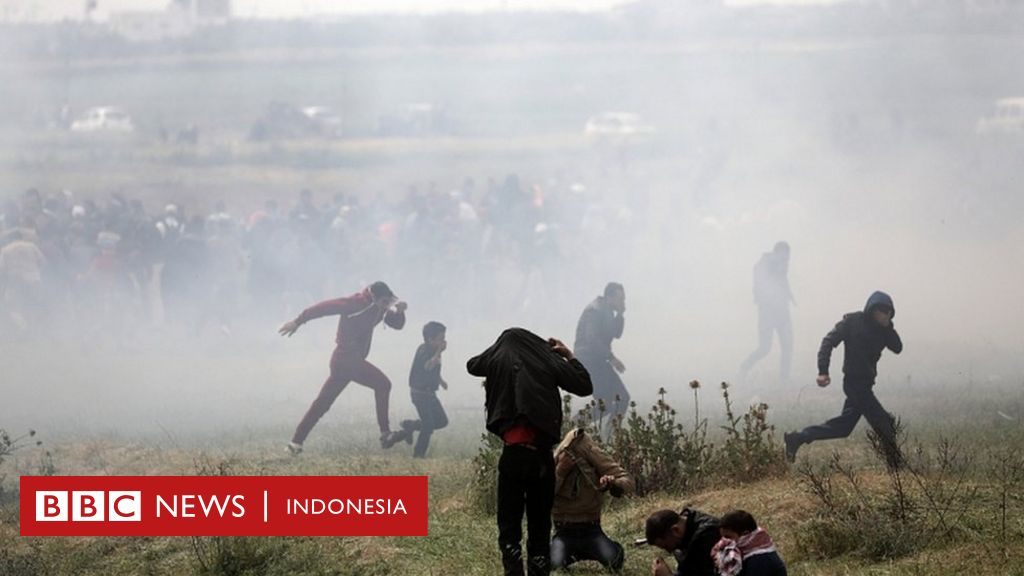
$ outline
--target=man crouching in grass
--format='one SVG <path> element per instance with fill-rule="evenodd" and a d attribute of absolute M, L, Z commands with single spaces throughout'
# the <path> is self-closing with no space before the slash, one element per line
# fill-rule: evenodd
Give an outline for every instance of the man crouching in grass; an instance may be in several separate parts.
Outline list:
<path fill-rule="evenodd" d="M 686 508 L 680 513 L 667 509 L 654 512 L 646 519 L 645 534 L 647 542 L 672 554 L 678 563 L 675 573 L 661 557 L 653 559 L 651 572 L 653 576 L 717 576 L 712 550 L 720 538 L 720 523 L 718 518 L 697 510 Z"/>

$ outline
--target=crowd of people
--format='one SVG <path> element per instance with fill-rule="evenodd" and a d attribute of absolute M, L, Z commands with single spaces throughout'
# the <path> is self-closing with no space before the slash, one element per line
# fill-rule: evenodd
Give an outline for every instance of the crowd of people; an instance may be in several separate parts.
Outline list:
<path fill-rule="evenodd" d="M 222 200 L 205 212 L 172 202 L 154 210 L 137 197 L 114 193 L 101 200 L 78 198 L 72 191 L 26 191 L 0 204 L 0 278 L 3 293 L 0 324 L 21 336 L 72 324 L 119 339 L 131 340 L 133 331 L 157 325 L 192 335 L 208 330 L 230 331 L 240 318 L 280 319 L 306 304 L 385 275 L 407 287 L 410 296 L 445 294 L 469 314 L 498 307 L 515 311 L 541 299 L 562 297 L 553 288 L 564 269 L 560 264 L 570 257 L 575 267 L 586 266 L 586 252 L 580 248 L 605 235 L 611 215 L 583 186 L 550 180 L 530 185 L 511 175 L 479 185 L 469 177 L 453 189 L 442 189 L 433 182 L 365 201 L 357 194 L 318 195 L 309 189 L 300 191 L 291 206 L 270 199 L 253 211 L 234 212 Z"/>
<path fill-rule="evenodd" d="M 129 339 L 132 330 L 157 323 L 176 326 L 192 336 L 214 326 L 229 335 L 239 314 L 279 318 L 299 312 L 278 330 L 289 337 L 310 320 L 337 315 L 338 329 L 327 380 L 296 428 L 287 450 L 300 455 L 307 436 L 351 381 L 374 389 L 382 449 L 420 435 L 413 455 L 425 457 L 433 433 L 449 423 L 436 393 L 447 385 L 440 373 L 446 326 L 438 321 L 427 322 L 410 370 L 410 395 L 419 417 L 392 430 L 389 415 L 391 380 L 367 359 L 376 325 L 404 328 L 406 306 L 382 280 L 366 284 L 365 278 L 383 273 L 403 280 L 419 301 L 444 293 L 469 313 L 486 312 L 503 304 L 523 305 L 531 276 L 556 284 L 560 274 L 578 274 L 561 265 L 562 259 L 603 231 L 594 221 L 594 204 L 571 192 L 549 193 L 542 186 L 524 186 L 511 175 L 477 195 L 472 179 L 450 193 L 412 188 L 398 202 L 379 200 L 364 206 L 355 198 L 336 194 L 328 204 L 318 204 L 312 191 L 303 190 L 287 211 L 273 201 L 241 217 L 219 202 L 209 214 L 190 214 L 173 203 L 154 216 L 140 202 L 114 193 L 103 206 L 65 192 L 45 195 L 30 189 L 0 210 L 0 320 L 4 333 L 20 337 L 71 324 L 89 339 L 101 333 Z M 615 572 L 623 566 L 624 548 L 604 535 L 600 522 L 604 492 L 620 497 L 634 487 L 630 476 L 579 429 L 562 436 L 562 392 L 599 399 L 618 413 L 630 396 L 620 376 L 626 367 L 611 349 L 624 330 L 625 288 L 611 281 L 579 317 L 574 348 L 520 328 L 505 329 L 491 346 L 467 362 L 468 373 L 484 379 L 486 428 L 502 440 L 497 483 L 499 545 L 505 575 L 542 575 L 580 560 L 596 560 Z M 802 444 L 848 436 L 862 416 L 882 439 L 889 467 L 903 465 L 895 437 L 895 421 L 872 393 L 881 351 L 902 352 L 902 342 L 891 321 L 896 310 L 889 294 L 874 292 L 861 311 L 847 314 L 822 341 L 818 356 L 818 386 L 828 386 L 831 350 L 844 344 L 843 413 L 827 422 L 784 435 L 785 455 L 792 462 Z M 786 575 L 772 541 L 748 513 L 738 509 L 719 519 L 693 509 L 655 511 L 646 521 L 646 542 L 676 555 L 677 574 Z M 777 332 L 781 344 L 780 379 L 788 380 L 792 340 L 788 308 L 794 302 L 787 279 L 789 245 L 782 241 L 755 266 L 754 297 L 759 309 L 759 347 L 740 365 L 742 375 L 766 355 Z M 323 299 L 358 282 L 365 288 L 347 297 Z M 674 573 L 658 558 L 650 566 L 654 576 Z M 518 284 L 499 281 L 502 268 L 513 270 Z M 523 515 L 527 521 L 526 556 L 522 553 Z"/>

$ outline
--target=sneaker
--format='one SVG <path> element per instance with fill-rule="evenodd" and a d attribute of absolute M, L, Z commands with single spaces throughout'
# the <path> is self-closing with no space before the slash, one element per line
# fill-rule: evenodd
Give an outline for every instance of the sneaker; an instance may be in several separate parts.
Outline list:
<path fill-rule="evenodd" d="M 382 449 L 389 449 L 399 442 L 405 440 L 404 435 L 409 433 L 405 431 L 398 432 L 396 431 L 391 431 L 381 435 L 380 442 Z"/>
<path fill-rule="evenodd" d="M 303 448 L 302 444 L 297 443 L 293 442 L 289 442 L 286 447 L 288 452 L 293 456 L 297 456 L 303 452 Z"/>
<path fill-rule="evenodd" d="M 419 421 L 407 420 L 402 420 L 400 424 L 403 431 L 404 439 L 407 445 L 413 445 L 413 434 L 419 427 Z"/>
<path fill-rule="evenodd" d="M 800 446 L 799 438 L 797 437 L 797 433 L 793 432 L 784 432 L 785 455 L 787 462 L 791 463 L 795 462 L 797 452 Z"/>

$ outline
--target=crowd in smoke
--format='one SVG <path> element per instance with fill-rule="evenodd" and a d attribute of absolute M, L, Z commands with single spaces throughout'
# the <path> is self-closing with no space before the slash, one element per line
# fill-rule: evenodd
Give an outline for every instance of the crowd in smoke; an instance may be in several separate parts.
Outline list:
<path fill-rule="evenodd" d="M 140 327 L 158 326 L 187 336 L 219 331 L 230 335 L 240 318 L 282 319 L 319 299 L 350 293 L 377 279 L 388 279 L 407 298 L 445 298 L 470 315 L 498 308 L 521 310 L 533 301 L 557 299 L 556 284 L 602 257 L 593 247 L 608 244 L 608 228 L 629 216 L 610 209 L 581 184 L 548 179 L 533 185 L 510 175 L 481 185 L 468 177 L 455 189 L 442 189 L 435 183 L 413 185 L 390 201 L 382 194 L 365 203 L 355 194 L 340 193 L 323 202 L 314 191 L 302 189 L 290 204 L 272 200 L 247 213 L 234 213 L 223 200 L 205 214 L 174 202 L 148 211 L 141 200 L 115 192 L 99 202 L 65 191 L 45 193 L 31 189 L 7 201 L 0 212 L 0 277 L 3 283 L 2 321 L 8 334 L 58 333 L 68 328 L 84 338 L 131 339 Z"/>

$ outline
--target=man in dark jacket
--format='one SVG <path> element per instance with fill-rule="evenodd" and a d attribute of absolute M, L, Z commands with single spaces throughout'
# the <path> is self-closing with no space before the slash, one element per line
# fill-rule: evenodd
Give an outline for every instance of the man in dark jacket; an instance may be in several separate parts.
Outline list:
<path fill-rule="evenodd" d="M 603 401 L 611 418 L 625 412 L 629 404 L 630 396 L 619 374 L 625 371 L 625 366 L 613 353 L 611 347 L 612 341 L 622 337 L 624 326 L 625 296 L 623 284 L 613 282 L 606 285 L 603 295 L 598 297 L 585 308 L 579 319 L 576 330 L 575 353 L 591 375 L 594 386 L 594 399 Z"/>
<path fill-rule="evenodd" d="M 903 344 L 892 322 L 895 312 L 893 301 L 888 294 L 877 290 L 869 297 L 863 311 L 846 314 L 824 338 L 818 353 L 818 385 L 824 387 L 830 384 L 829 368 L 832 350 L 844 342 L 843 390 L 846 397 L 841 414 L 822 424 L 808 427 L 798 432 L 785 433 L 784 438 L 787 457 L 792 463 L 800 446 L 813 441 L 848 437 L 863 415 L 881 440 L 889 466 L 899 466 L 901 459 L 895 439 L 895 420 L 882 406 L 873 391 L 877 370 L 877 364 L 883 350 L 887 348 L 897 355 L 903 350 Z"/>
<path fill-rule="evenodd" d="M 380 442 L 384 449 L 410 437 L 410 431 L 392 432 L 389 423 L 389 402 L 391 383 L 385 374 L 366 360 L 370 350 L 374 328 L 382 322 L 397 330 L 405 326 L 407 303 L 399 301 L 385 282 L 377 281 L 362 291 L 350 296 L 321 302 L 305 310 L 297 317 L 281 326 L 278 333 L 289 337 L 308 321 L 328 315 L 339 316 L 335 348 L 330 361 L 330 374 L 318 395 L 298 425 L 287 448 L 294 455 L 301 453 L 303 443 L 311 430 L 330 407 L 349 382 L 354 381 L 372 389 L 375 394 L 376 414 L 381 435 Z"/>
<path fill-rule="evenodd" d="M 677 562 L 677 570 L 673 573 L 671 569 L 660 557 L 655 559 L 652 564 L 652 576 L 717 576 L 712 550 L 720 537 L 718 518 L 690 508 L 684 508 L 681 513 L 666 509 L 654 512 L 646 519 L 645 534 L 648 543 L 673 554 Z"/>
<path fill-rule="evenodd" d="M 486 429 L 503 439 L 504 444 L 498 465 L 497 516 L 499 545 L 505 576 L 524 575 L 522 556 L 522 519 L 525 509 L 528 529 L 527 547 L 528 557 L 527 565 L 530 576 L 542 576 L 550 573 L 550 552 L 551 512 L 554 498 L 555 478 L 552 447 L 561 437 L 562 409 L 559 389 L 581 396 L 592 394 L 592 386 L 588 372 L 565 344 L 556 339 L 545 340 L 525 329 L 513 328 L 504 331 L 490 348 L 468 361 L 467 370 L 472 375 L 485 378 Z"/>
<path fill-rule="evenodd" d="M 758 330 L 759 346 L 742 363 L 739 376 L 743 379 L 753 366 L 771 351 L 773 334 L 778 333 L 780 352 L 780 364 L 779 375 L 780 381 L 785 382 L 789 379 L 792 354 L 793 335 L 790 314 L 790 306 L 794 301 L 788 279 L 790 248 L 787 242 L 781 241 L 775 244 L 772 252 L 764 253 L 754 268 L 753 296 L 758 309 Z"/>

